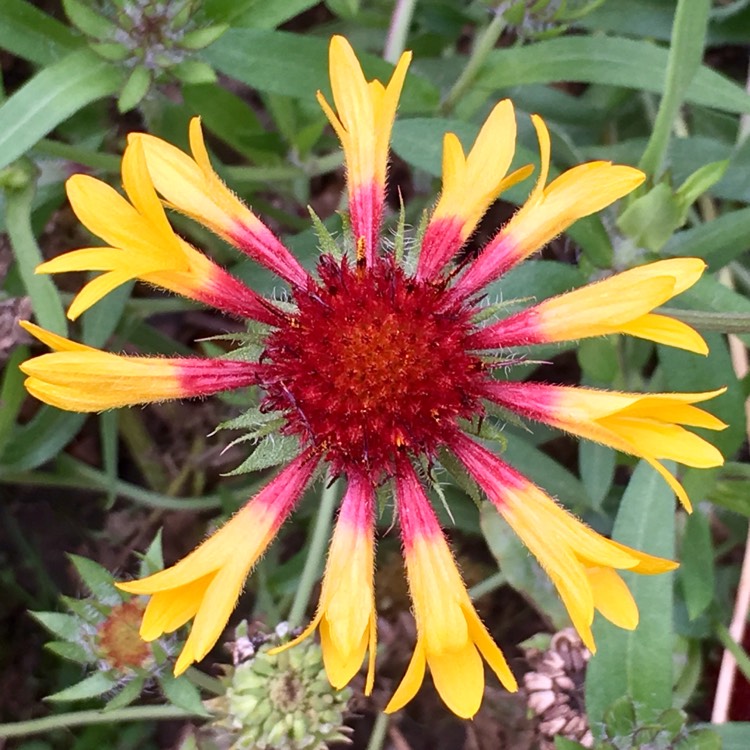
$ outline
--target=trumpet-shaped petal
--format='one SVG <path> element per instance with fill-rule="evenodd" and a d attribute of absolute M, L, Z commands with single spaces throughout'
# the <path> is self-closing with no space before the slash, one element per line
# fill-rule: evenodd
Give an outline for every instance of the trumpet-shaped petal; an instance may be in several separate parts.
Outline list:
<path fill-rule="evenodd" d="M 257 364 L 234 360 L 191 358 L 150 358 L 116 355 L 73 342 L 26 322 L 21 322 L 22 327 L 52 349 L 53 353 L 45 354 L 26 361 L 19 366 L 28 377 L 24 384 L 29 392 L 41 401 L 68 411 L 93 412 L 124 406 L 172 399 L 204 396 L 257 383 L 260 368 Z"/>
<path fill-rule="evenodd" d="M 533 169 L 530 165 L 506 176 L 515 151 L 516 129 L 514 109 L 510 100 L 504 100 L 496 105 L 480 131 L 467 158 L 464 153 L 460 142 L 455 134 L 447 133 L 444 139 L 443 162 L 443 190 L 426 230 L 420 253 L 416 278 L 432 279 L 453 258 L 476 227 L 486 210 L 502 191 L 528 176 Z"/>
<path fill-rule="evenodd" d="M 539 249 L 579 219 L 599 211 L 630 192 L 643 182 L 645 175 L 637 169 L 602 161 L 592 162 L 573 167 L 546 185 L 550 160 L 550 142 L 548 130 L 541 118 L 535 115 L 532 119 L 540 143 L 541 165 L 539 178 L 527 201 L 480 254 L 458 281 L 455 287 L 456 292 L 465 297 L 470 296 Z"/>
<path fill-rule="evenodd" d="M 578 520 L 527 479 L 463 434 L 456 433 L 450 447 L 506 521 L 536 557 L 555 585 L 582 640 L 593 653 L 596 648 L 591 629 L 595 610 L 620 627 L 633 630 L 638 624 L 637 607 L 625 583 L 616 571 L 627 570 L 643 574 L 655 574 L 670 571 L 677 567 L 676 563 L 644 553 L 604 538 Z"/>
<path fill-rule="evenodd" d="M 140 580 L 118 583 L 118 587 L 129 593 L 151 595 L 139 633 L 144 640 L 151 641 L 193 619 L 191 632 L 175 665 L 175 675 L 181 674 L 194 662 L 202 659 L 215 644 L 225 627 L 251 569 L 264 552 L 299 498 L 316 467 L 311 451 L 305 451 L 293 461 L 222 527 L 187 556 L 171 567 Z"/>
<path fill-rule="evenodd" d="M 324 664 L 329 681 L 339 690 L 348 684 L 361 667 L 365 654 L 369 649 L 369 659 L 365 695 L 370 695 L 374 680 L 376 645 L 376 622 L 373 577 L 374 551 L 374 527 L 373 516 L 374 490 L 370 481 L 361 475 L 350 476 L 348 487 L 343 499 L 336 528 L 331 543 L 317 613 L 309 625 L 299 636 L 274 651 L 278 652 L 295 645 L 308 637 L 319 627 Z"/>
<path fill-rule="evenodd" d="M 431 506 L 411 466 L 404 461 L 396 480 L 396 499 L 413 608 L 417 629 L 417 642 L 412 660 L 402 681 L 385 710 L 391 712 L 398 710 L 414 697 L 424 679 L 425 665 L 429 666 L 436 689 L 448 707 L 460 717 L 470 718 L 478 711 L 484 690 L 483 656 L 506 689 L 516 691 L 517 684 L 502 654 L 483 625 L 473 606 Z"/>
<path fill-rule="evenodd" d="M 114 289 L 127 281 L 138 279 L 233 314 L 271 324 L 277 323 L 280 315 L 277 309 L 175 234 L 171 228 L 150 180 L 140 141 L 127 147 L 122 164 L 123 183 L 130 203 L 106 183 L 87 175 L 76 174 L 67 181 L 66 188 L 73 210 L 84 225 L 110 245 L 109 247 L 85 248 L 67 253 L 37 266 L 36 273 L 55 273 L 77 271 L 100 271 L 105 272 L 84 286 L 69 308 L 68 315 L 73 320 Z"/>
<path fill-rule="evenodd" d="M 134 133 L 129 136 L 129 144 L 138 144 L 143 150 L 149 174 L 157 190 L 172 207 L 206 226 L 234 246 L 293 285 L 304 287 L 310 277 L 296 259 L 255 215 L 224 183 L 212 168 L 203 137 L 200 118 L 194 117 L 190 124 L 190 145 L 192 157 L 157 137 L 142 133 Z"/>
<path fill-rule="evenodd" d="M 342 144 L 347 168 L 350 219 L 359 254 L 368 265 L 372 264 L 378 248 L 383 207 L 390 136 L 407 69 L 411 59 L 411 52 L 403 53 L 387 86 L 376 80 L 368 82 L 348 41 L 339 35 L 331 39 L 329 54 L 329 69 L 335 112 L 320 91 L 318 100 Z"/>
<path fill-rule="evenodd" d="M 535 383 L 488 382 L 487 395 L 491 400 L 525 416 L 645 459 L 666 479 L 686 508 L 690 510 L 690 502 L 683 488 L 658 461 L 673 460 L 689 466 L 704 468 L 720 466 L 725 462 L 720 452 L 704 439 L 685 429 L 682 425 L 714 430 L 723 430 L 727 425 L 709 413 L 692 405 L 718 396 L 727 389 L 701 393 L 660 393 L 644 394 L 612 392 L 583 388 L 558 386 Z"/>
<path fill-rule="evenodd" d="M 706 355 L 708 351 L 706 343 L 696 331 L 680 321 L 650 312 L 695 284 L 705 269 L 705 263 L 697 258 L 676 258 L 656 262 L 631 269 L 606 279 L 551 298 L 478 331 L 472 338 L 472 345 L 479 349 L 559 342 L 617 333 L 622 333 Z"/>

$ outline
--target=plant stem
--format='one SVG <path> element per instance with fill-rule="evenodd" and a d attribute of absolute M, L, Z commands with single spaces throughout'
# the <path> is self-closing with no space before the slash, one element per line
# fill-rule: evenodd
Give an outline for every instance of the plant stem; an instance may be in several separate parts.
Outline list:
<path fill-rule="evenodd" d="M 226 690 L 224 686 L 220 680 L 204 673 L 194 667 L 190 667 L 186 670 L 185 675 L 195 686 L 203 689 L 215 695 L 220 696 L 225 694 Z"/>
<path fill-rule="evenodd" d="M 450 113 L 472 84 L 491 51 L 497 42 L 505 27 L 504 13 L 496 9 L 493 19 L 476 41 L 467 62 L 466 66 L 441 105 L 441 110 L 444 115 Z"/>
<path fill-rule="evenodd" d="M 318 579 L 326 549 L 336 503 L 338 498 L 338 481 L 326 485 L 322 493 L 316 521 L 311 540 L 309 550 L 288 618 L 290 628 L 295 628 L 300 625 L 306 610 L 314 587 Z"/>
<path fill-rule="evenodd" d="M 468 592 L 471 599 L 475 600 L 496 589 L 503 585 L 507 582 L 505 575 L 500 571 L 498 571 L 477 584 L 471 587 Z"/>
<path fill-rule="evenodd" d="M 388 727 L 390 718 L 388 714 L 380 712 L 377 716 L 371 732 L 367 747 L 367 750 L 381 750 L 384 742 Z"/>
<path fill-rule="evenodd" d="M 386 61 L 391 63 L 396 64 L 403 51 L 416 4 L 416 0 L 397 0 L 395 8 L 391 17 L 391 21 L 386 40 L 383 56 Z"/>
<path fill-rule="evenodd" d="M 715 331 L 723 333 L 750 333 L 750 313 L 727 313 L 681 309 L 669 307 L 660 307 L 657 312 L 668 315 L 705 331 Z"/>
<path fill-rule="evenodd" d="M 129 721 L 158 720 L 192 718 L 196 717 L 203 718 L 198 714 L 171 705 L 169 706 L 132 706 L 110 711 L 89 710 L 65 713 L 26 721 L 4 724 L 0 724 L 0 738 L 23 736 L 51 731 L 57 729 L 88 725 Z"/>

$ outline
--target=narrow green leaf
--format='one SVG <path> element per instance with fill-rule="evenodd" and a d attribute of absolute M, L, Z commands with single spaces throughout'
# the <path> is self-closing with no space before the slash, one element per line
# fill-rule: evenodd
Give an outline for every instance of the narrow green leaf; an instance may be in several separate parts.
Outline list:
<path fill-rule="evenodd" d="M 671 707 L 672 675 L 672 573 L 648 576 L 623 571 L 621 575 L 630 589 L 639 608 L 640 621 L 634 632 L 621 629 L 598 617 L 593 626 L 598 650 L 589 664 L 586 681 L 586 705 L 590 724 L 595 731 L 601 725 L 607 708 L 619 698 L 626 696 L 633 700 L 639 720 L 651 720 L 661 711 Z M 674 555 L 674 497 L 666 482 L 643 460 L 636 469 L 624 495 L 613 531 L 613 539 L 648 553 L 668 558 Z"/>
<path fill-rule="evenodd" d="M 664 92 L 651 133 L 648 145 L 640 160 L 639 167 L 651 177 L 656 177 L 660 174 L 675 117 L 692 81 L 702 62 L 709 12 L 711 5 L 710 0 L 678 0 L 673 27 L 671 44 L 668 56 Z"/>
<path fill-rule="evenodd" d="M 0 467 L 0 474 L 13 471 L 17 472 L 34 469 L 58 455 L 62 450 L 78 432 L 88 415 L 84 414 L 65 412 L 46 405 L 41 407 L 32 420 L 17 430 L 15 439 L 6 446 Z"/>
<path fill-rule="evenodd" d="M 83 700 L 101 696 L 112 690 L 116 685 L 115 680 L 103 672 L 96 672 L 75 685 L 48 696 L 44 699 L 55 702 Z"/>
<path fill-rule="evenodd" d="M 582 36 L 578 35 L 546 40 L 525 46 L 493 50 L 483 72 L 476 80 L 474 89 L 482 89 L 488 92 L 533 83 L 550 83 L 560 81 L 571 81 L 611 85 L 662 94 L 665 89 L 665 73 L 668 62 L 668 50 L 645 40 L 634 40 L 613 36 Z M 740 86 L 705 66 L 701 66 L 688 88 L 685 98 L 687 102 L 730 112 L 750 112 L 750 96 Z"/>
<path fill-rule="evenodd" d="M 663 248 L 663 254 L 670 256 L 697 256 L 706 260 L 711 271 L 715 271 L 745 253 L 750 243 L 750 208 L 744 208 L 721 215 L 714 220 L 675 234 Z"/>
<path fill-rule="evenodd" d="M 49 65 L 80 45 L 84 42 L 64 25 L 25 0 L 3 0 L 0 4 L 0 48 L 10 53 L 42 66 Z"/>
<path fill-rule="evenodd" d="M 115 93 L 121 84 L 122 74 L 118 68 L 103 60 L 90 50 L 81 50 L 72 53 L 42 70 L 6 101 L 0 108 L 0 169 L 15 160 L 62 122 L 91 102 Z"/>
<path fill-rule="evenodd" d="M 680 577 L 689 617 L 692 621 L 705 611 L 713 600 L 715 581 L 714 554 L 709 523 L 706 517 L 699 510 L 695 510 L 687 519 L 682 545 L 682 562 L 680 572 Z"/>
<path fill-rule="evenodd" d="M 65 12 L 70 22 L 82 32 L 88 36 L 103 39 L 112 37 L 117 31 L 117 27 L 105 17 L 94 11 L 90 6 L 92 4 L 78 0 L 62 0 Z"/>
<path fill-rule="evenodd" d="M 128 112 L 139 104 L 147 94 L 152 82 L 152 76 L 150 71 L 144 66 L 139 65 L 132 70 L 127 80 L 121 90 L 117 102 L 118 110 L 122 113 Z"/>
<path fill-rule="evenodd" d="M 67 334 L 67 323 L 61 300 L 50 276 L 36 274 L 35 269 L 42 262 L 43 258 L 32 229 L 31 214 L 34 191 L 34 185 L 32 180 L 24 189 L 6 191 L 6 226 L 22 280 L 30 298 L 36 319 L 42 327 L 63 336 Z"/>
<path fill-rule="evenodd" d="M 600 508 L 603 501 L 607 496 L 613 483 L 616 464 L 616 452 L 610 448 L 590 441 L 582 440 L 579 444 L 579 470 L 582 482 L 592 503 L 592 507 L 596 509 Z"/>

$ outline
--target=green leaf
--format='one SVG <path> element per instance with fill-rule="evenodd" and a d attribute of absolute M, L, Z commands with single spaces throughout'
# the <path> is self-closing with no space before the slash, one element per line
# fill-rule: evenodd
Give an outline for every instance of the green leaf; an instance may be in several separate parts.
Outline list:
<path fill-rule="evenodd" d="M 162 549 L 162 530 L 160 527 L 149 546 L 143 555 L 139 571 L 139 577 L 145 577 L 163 569 L 164 563 Z"/>
<path fill-rule="evenodd" d="M 715 583 L 714 555 L 709 522 L 700 510 L 695 510 L 687 519 L 682 545 L 683 550 L 680 577 L 689 617 L 692 621 L 705 611 L 712 602 Z"/>
<path fill-rule="evenodd" d="M 31 299 L 35 316 L 42 327 L 63 336 L 67 334 L 67 323 L 61 300 L 50 276 L 36 274 L 35 269 L 44 260 L 33 232 L 31 221 L 31 213 L 34 194 L 34 183 L 30 182 L 23 190 L 6 190 L 6 226 L 17 263 L 20 275 L 27 293 Z"/>
<path fill-rule="evenodd" d="M 583 439 L 579 444 L 579 471 L 582 483 L 586 489 L 593 508 L 599 509 L 603 501 L 607 496 L 613 483 L 616 464 L 616 453 L 612 448 L 589 441 Z"/>
<path fill-rule="evenodd" d="M 586 705 L 590 723 L 595 732 L 603 720 L 606 710 L 619 698 L 626 696 L 632 700 L 639 720 L 652 720 L 657 713 L 671 707 L 672 677 L 672 573 L 645 576 L 623 570 L 621 574 L 632 593 L 640 611 L 640 622 L 635 630 L 629 631 L 616 627 L 599 616 L 593 625 L 598 651 L 589 663 L 586 681 Z M 668 558 L 674 555 L 674 497 L 666 482 L 643 460 L 636 469 L 624 495 L 612 534 L 613 539 L 648 553 Z"/>
<path fill-rule="evenodd" d="M 258 90 L 291 96 L 312 102 L 318 89 L 330 91 L 328 81 L 328 40 L 286 32 L 244 28 L 232 28 L 200 55 L 216 69 Z M 433 111 L 437 105 L 439 96 L 437 89 L 427 80 L 416 75 L 410 75 L 405 85 L 400 108 L 402 112 Z M 394 68 L 371 54 L 363 54 L 359 57 L 367 77 L 388 81 Z"/>
<path fill-rule="evenodd" d="M 604 84 L 657 93 L 664 93 L 668 54 L 666 49 L 644 40 L 634 40 L 613 36 L 582 36 L 578 35 L 546 40 L 525 46 L 494 50 L 488 57 L 484 70 L 475 82 L 474 87 L 488 93 L 501 89 L 533 83 L 551 83 L 561 81 Z M 695 76 L 686 93 L 686 101 L 730 112 L 750 112 L 750 96 L 740 86 L 703 65 Z"/>
<path fill-rule="evenodd" d="M 185 34 L 180 41 L 180 46 L 185 49 L 198 50 L 205 48 L 216 41 L 226 32 L 229 27 L 226 23 L 217 25 L 196 29 Z"/>
<path fill-rule="evenodd" d="M 480 523 L 483 535 L 507 582 L 530 602 L 545 618 L 554 630 L 559 630 L 569 625 L 570 618 L 550 578 L 532 556 L 515 533 L 501 517 L 494 506 L 486 502 L 481 506 Z"/>
<path fill-rule="evenodd" d="M 58 455 L 79 431 L 88 415 L 61 411 L 53 407 L 44 405 L 29 422 L 17 430 L 15 438 L 7 445 L 2 457 L 3 462 L 0 466 L 0 474 L 4 471 L 24 471 L 34 469 Z"/>
<path fill-rule="evenodd" d="M 555 750 L 586 750 L 585 746 L 575 741 L 558 735 L 554 738 L 555 746 Z"/>
<path fill-rule="evenodd" d="M 52 634 L 67 641 L 74 641 L 80 639 L 80 629 L 81 623 L 77 618 L 69 614 L 53 612 L 38 612 L 30 611 L 29 614 Z"/>
<path fill-rule="evenodd" d="M 184 709 L 194 714 L 207 716 L 210 715 L 204 707 L 202 703 L 199 691 L 186 677 L 175 677 L 169 672 L 164 672 L 159 678 L 159 683 L 166 698 L 171 704 Z"/>
<path fill-rule="evenodd" d="M 0 4 L 0 48 L 10 53 L 42 66 L 49 65 L 82 44 L 82 40 L 78 38 L 66 26 L 24 0 L 3 0 Z"/>
<path fill-rule="evenodd" d="M 669 391 L 684 392 L 709 391 L 727 386 L 726 393 L 701 404 L 702 408 L 717 416 L 730 426 L 721 432 L 711 431 L 702 431 L 700 435 L 720 449 L 726 458 L 731 458 L 741 445 L 745 437 L 744 393 L 734 374 L 728 349 L 724 338 L 718 334 L 708 333 L 703 335 L 710 348 L 709 356 L 704 357 L 666 346 L 658 346 L 659 360 L 662 365 L 665 385 Z"/>
<path fill-rule="evenodd" d="M 101 696 L 113 690 L 116 686 L 116 680 L 103 672 L 96 672 L 75 685 L 48 696 L 44 700 L 56 702 L 84 700 Z"/>
<path fill-rule="evenodd" d="M 122 76 L 120 70 L 103 60 L 90 50 L 83 50 L 72 53 L 42 70 L 9 98 L 0 108 L 0 169 L 15 160 L 62 122 L 91 102 L 113 94 L 119 87 Z"/>
<path fill-rule="evenodd" d="M 724 724 L 710 725 L 710 728 L 718 734 L 722 740 L 722 750 L 746 750 L 750 745 L 750 722 L 730 722 Z"/>
<path fill-rule="evenodd" d="M 750 208 L 743 208 L 723 215 L 713 220 L 674 235 L 663 248 L 662 254 L 675 257 L 697 256 L 706 260 L 711 271 L 716 271 L 744 253 L 750 244 Z"/>

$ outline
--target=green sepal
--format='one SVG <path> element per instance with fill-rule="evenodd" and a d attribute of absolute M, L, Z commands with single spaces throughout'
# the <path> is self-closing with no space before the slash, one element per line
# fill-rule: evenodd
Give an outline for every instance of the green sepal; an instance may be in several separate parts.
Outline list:
<path fill-rule="evenodd" d="M 170 672 L 164 672 L 158 677 L 158 681 L 164 695 L 171 704 L 197 715 L 210 716 L 203 705 L 198 689 L 185 677 L 176 677 Z"/>
<path fill-rule="evenodd" d="M 108 570 L 93 560 L 73 554 L 67 554 L 79 576 L 96 600 L 103 602 L 111 598 L 122 600 L 120 592 L 114 585 L 114 578 Z"/>
<path fill-rule="evenodd" d="M 179 43 L 180 48 L 196 51 L 203 49 L 218 40 L 225 32 L 229 28 L 229 24 L 220 24 L 198 29 L 185 33 Z"/>
<path fill-rule="evenodd" d="M 207 63 L 200 60 L 192 59 L 185 60 L 169 68 L 170 73 L 177 77 L 182 83 L 191 85 L 211 84 L 217 82 L 217 75 L 213 68 Z"/>
<path fill-rule="evenodd" d="M 85 3 L 80 0 L 63 0 L 63 7 L 66 14 L 71 23 L 85 35 L 99 39 L 105 39 L 110 38 L 117 32 L 117 28 L 111 21 L 92 10 L 90 3 Z"/>
<path fill-rule="evenodd" d="M 299 443 L 296 437 L 288 436 L 268 435 L 259 442 L 250 456 L 241 465 L 222 476 L 232 476 L 257 471 L 291 461 L 299 454 Z"/>
<path fill-rule="evenodd" d="M 117 104 L 118 110 L 122 113 L 128 112 L 134 108 L 141 102 L 148 92 L 152 82 L 152 77 L 150 71 L 142 66 L 137 66 L 133 70 L 127 80 L 120 93 Z"/>
<path fill-rule="evenodd" d="M 72 615 L 63 613 L 53 612 L 38 612 L 30 611 L 29 614 L 47 630 L 53 635 L 61 638 L 67 641 L 78 641 L 80 638 L 80 621 Z"/>
<path fill-rule="evenodd" d="M 103 706 L 103 711 L 110 711 L 126 707 L 138 699 L 143 691 L 146 680 L 146 674 L 138 674 L 130 681 L 110 700 Z"/>
<path fill-rule="evenodd" d="M 312 207 L 308 205 L 308 210 L 313 224 L 313 228 L 318 239 L 321 253 L 330 255 L 338 261 L 342 259 L 343 255 L 343 251 L 333 236 L 316 213 Z"/>
<path fill-rule="evenodd" d="M 67 641 L 51 641 L 44 644 L 44 648 L 58 656 L 67 660 L 86 665 L 91 664 L 94 660 L 93 654 L 89 652 L 80 644 Z"/>
<path fill-rule="evenodd" d="M 131 53 L 124 45 L 112 42 L 103 42 L 101 43 L 93 43 L 88 46 L 98 55 L 107 60 L 115 62 L 121 62 L 129 57 Z"/>

